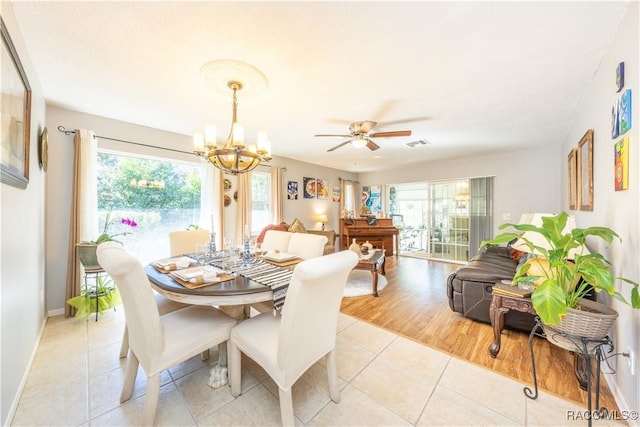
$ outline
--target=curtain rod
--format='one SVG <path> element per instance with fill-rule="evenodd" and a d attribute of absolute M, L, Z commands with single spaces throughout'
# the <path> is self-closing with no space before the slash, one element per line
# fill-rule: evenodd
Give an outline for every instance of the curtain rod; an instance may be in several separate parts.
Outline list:
<path fill-rule="evenodd" d="M 147 144 L 130 141 L 108 137 L 98 135 L 94 135 L 98 138 L 119 142 L 141 146 L 151 148 L 159 149 L 164 150 L 186 154 L 194 154 L 191 152 L 186 151 L 168 148 L 155 146 Z M 75 130 L 69 130 L 62 126 L 58 126 L 57 129 L 66 135 L 75 134 Z"/>
<path fill-rule="evenodd" d="M 193 155 L 195 153 L 181 150 L 155 146 L 147 144 L 141 143 L 125 140 L 108 137 L 96 135 L 94 137 L 108 140 L 130 144 L 151 148 L 175 152 L 180 153 Z M 67 135 L 75 134 L 75 130 L 69 130 L 62 126 L 57 126 L 57 130 Z M 270 165 L 265 164 L 261 164 L 258 166 L 275 167 Z M 287 171 L 286 167 L 280 167 L 285 171 Z"/>
<path fill-rule="evenodd" d="M 339 181 L 345 180 L 346 181 L 354 182 L 358 184 L 359 184 L 359 181 L 355 180 L 346 179 L 341 177 L 338 177 Z"/>

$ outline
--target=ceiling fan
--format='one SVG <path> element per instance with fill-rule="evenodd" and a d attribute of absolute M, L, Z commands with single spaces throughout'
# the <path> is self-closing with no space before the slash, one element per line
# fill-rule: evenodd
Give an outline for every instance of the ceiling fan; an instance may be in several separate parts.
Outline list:
<path fill-rule="evenodd" d="M 403 136 L 411 136 L 412 131 L 410 130 L 379 132 L 369 133 L 376 125 L 378 123 L 374 121 L 362 121 L 360 122 L 354 122 L 349 125 L 349 134 L 316 134 L 315 137 L 344 137 L 348 139 L 340 144 L 327 150 L 329 152 L 333 151 L 345 145 L 350 143 L 355 147 L 366 147 L 373 151 L 381 148 L 370 138 L 383 138 Z"/>

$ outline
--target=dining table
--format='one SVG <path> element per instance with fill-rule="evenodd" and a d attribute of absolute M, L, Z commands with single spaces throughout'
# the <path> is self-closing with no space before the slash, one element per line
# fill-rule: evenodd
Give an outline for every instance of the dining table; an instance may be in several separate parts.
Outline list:
<path fill-rule="evenodd" d="M 152 288 L 160 294 L 174 301 L 189 304 L 214 306 L 239 321 L 246 319 L 249 314 L 247 309 L 252 304 L 271 302 L 274 306 L 274 315 L 279 315 L 279 309 L 283 303 L 288 281 L 284 284 L 280 281 L 280 289 L 274 287 L 277 296 L 274 302 L 274 291 L 266 278 L 275 274 L 269 272 L 276 270 L 289 272 L 288 278 L 290 278 L 293 265 L 285 267 L 269 264 L 263 261 L 254 261 L 249 267 L 238 265 L 229 279 L 203 286 L 195 287 L 188 287 L 183 284 L 169 271 L 165 271 L 152 263 L 144 267 Z M 215 389 L 228 383 L 226 342 L 220 348 L 218 362 L 210 371 L 209 386 Z"/>

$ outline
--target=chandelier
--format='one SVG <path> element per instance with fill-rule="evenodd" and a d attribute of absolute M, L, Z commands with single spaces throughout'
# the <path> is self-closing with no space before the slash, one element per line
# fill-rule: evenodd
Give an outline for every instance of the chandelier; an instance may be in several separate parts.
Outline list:
<path fill-rule="evenodd" d="M 234 175 L 250 172 L 263 162 L 271 161 L 270 148 L 270 143 L 265 132 L 259 131 L 256 144 L 244 145 L 244 129 L 237 121 L 237 92 L 243 88 L 243 84 L 236 80 L 229 80 L 226 85 L 233 92 L 232 113 L 232 120 L 229 134 L 225 143 L 220 146 L 216 141 L 216 130 L 214 126 L 207 126 L 204 133 L 200 131 L 195 131 L 193 137 L 195 154 L 206 159 L 216 167 L 226 173 Z"/>

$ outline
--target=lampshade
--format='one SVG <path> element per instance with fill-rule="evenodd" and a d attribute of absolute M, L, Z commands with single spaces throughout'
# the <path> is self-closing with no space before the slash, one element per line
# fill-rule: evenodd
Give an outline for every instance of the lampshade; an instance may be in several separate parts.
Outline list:
<path fill-rule="evenodd" d="M 535 232 L 525 231 L 516 241 L 511 247 L 524 252 L 531 252 L 530 248 L 527 245 L 526 240 L 536 246 L 549 250 L 552 248 L 544 237 L 538 233 Z M 543 213 L 523 213 L 519 221 L 519 224 L 530 224 L 539 227 L 543 225 L 542 218 L 545 217 L 553 216 L 553 214 Z M 588 249 L 583 245 L 582 247 L 569 250 L 568 258 L 573 260 L 578 255 L 586 255 L 590 253 Z M 562 234 L 570 233 L 572 229 L 576 228 L 575 216 L 568 216 L 566 224 Z M 538 254 L 534 250 L 533 254 Z"/>
<path fill-rule="evenodd" d="M 327 215 L 325 214 L 316 214 L 314 215 L 314 219 L 316 222 L 320 222 L 324 223 L 328 221 Z"/>

